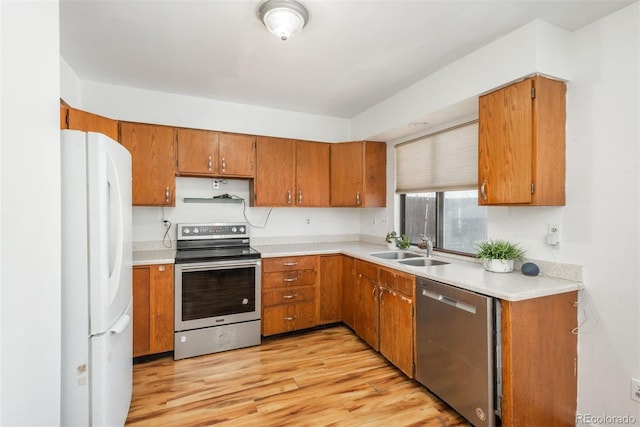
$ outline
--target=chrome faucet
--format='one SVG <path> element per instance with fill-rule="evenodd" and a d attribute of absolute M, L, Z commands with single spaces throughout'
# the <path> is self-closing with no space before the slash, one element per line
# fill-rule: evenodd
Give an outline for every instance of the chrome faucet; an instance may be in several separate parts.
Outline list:
<path fill-rule="evenodd" d="M 433 243 L 431 239 L 425 235 L 421 234 L 419 236 L 423 243 L 424 241 L 424 248 L 426 249 L 427 253 L 426 257 L 431 257 L 433 253 Z M 422 247 L 422 245 L 419 246 Z"/>

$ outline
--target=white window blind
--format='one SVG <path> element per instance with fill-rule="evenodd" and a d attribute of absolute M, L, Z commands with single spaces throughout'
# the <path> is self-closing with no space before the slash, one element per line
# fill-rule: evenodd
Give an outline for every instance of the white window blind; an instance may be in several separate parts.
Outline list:
<path fill-rule="evenodd" d="M 472 189 L 477 188 L 478 142 L 478 125 L 476 121 L 448 129 L 410 141 L 395 145 L 396 193 L 406 193 L 431 192 Z"/>

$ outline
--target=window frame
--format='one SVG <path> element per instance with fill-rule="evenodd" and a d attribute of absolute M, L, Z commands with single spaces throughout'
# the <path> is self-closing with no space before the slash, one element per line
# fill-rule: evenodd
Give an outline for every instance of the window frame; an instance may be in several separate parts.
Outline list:
<path fill-rule="evenodd" d="M 435 220 L 436 236 L 436 240 L 433 244 L 434 251 L 466 257 L 475 258 L 474 254 L 470 253 L 445 249 L 438 246 L 438 242 L 442 242 L 444 237 L 444 230 L 442 226 L 442 220 L 444 213 L 444 191 L 436 191 L 436 216 Z M 400 234 L 406 234 L 406 210 L 405 206 L 407 194 L 400 194 L 400 204 L 399 208 L 400 218 Z M 417 246 L 416 242 L 410 242 L 411 246 Z"/>

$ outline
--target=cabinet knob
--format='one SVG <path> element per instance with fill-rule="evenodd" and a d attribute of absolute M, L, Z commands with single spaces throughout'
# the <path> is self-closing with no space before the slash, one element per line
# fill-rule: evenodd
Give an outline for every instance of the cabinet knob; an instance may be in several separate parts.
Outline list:
<path fill-rule="evenodd" d="M 483 200 L 487 200 L 486 191 L 486 179 L 483 179 L 483 181 L 480 189 L 481 195 Z"/>
<path fill-rule="evenodd" d="M 288 190 L 287 193 L 287 204 L 289 204 L 290 205 L 292 201 L 292 197 L 291 190 Z"/>
<path fill-rule="evenodd" d="M 169 187 L 167 187 L 169 186 L 165 187 L 165 203 L 169 203 L 170 192 L 169 191 Z"/>
<path fill-rule="evenodd" d="M 302 192 L 303 191 L 299 190 L 298 199 L 298 204 L 301 205 L 302 203 L 303 198 L 302 197 Z"/>
<path fill-rule="evenodd" d="M 160 265 L 158 268 L 158 271 L 162 271 L 161 272 L 165 271 L 165 267 L 164 265 Z"/>
<path fill-rule="evenodd" d="M 356 194 L 356 205 L 360 205 L 361 204 L 360 197 L 360 191 L 357 191 Z"/>
<path fill-rule="evenodd" d="M 208 170 L 211 171 L 212 171 L 212 158 L 210 155 L 208 158 Z"/>
<path fill-rule="evenodd" d="M 221 160 L 222 164 L 222 172 L 226 172 L 226 161 L 224 157 L 223 156 Z"/>

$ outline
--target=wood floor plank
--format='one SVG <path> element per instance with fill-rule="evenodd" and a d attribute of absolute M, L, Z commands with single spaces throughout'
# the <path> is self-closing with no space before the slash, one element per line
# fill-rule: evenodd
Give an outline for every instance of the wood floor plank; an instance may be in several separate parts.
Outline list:
<path fill-rule="evenodd" d="M 359 427 L 366 426 L 469 426 L 466 421 L 415 381 L 409 379 L 345 327 L 340 326 L 298 335 L 265 340 L 262 345 L 176 361 L 167 358 L 134 365 L 133 397 L 126 425 L 134 427 L 149 426 L 311 426 Z"/>

